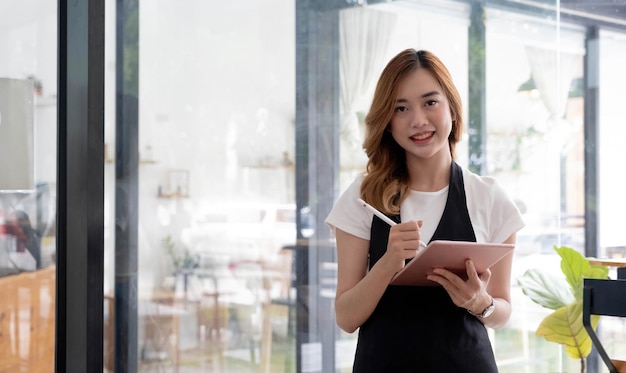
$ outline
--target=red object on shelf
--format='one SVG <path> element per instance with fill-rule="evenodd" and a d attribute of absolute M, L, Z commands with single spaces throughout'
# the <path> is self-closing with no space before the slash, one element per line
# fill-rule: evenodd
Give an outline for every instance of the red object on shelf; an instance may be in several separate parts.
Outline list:
<path fill-rule="evenodd" d="M 7 235 L 6 222 L 3 211 L 0 210 L 0 235 Z"/>

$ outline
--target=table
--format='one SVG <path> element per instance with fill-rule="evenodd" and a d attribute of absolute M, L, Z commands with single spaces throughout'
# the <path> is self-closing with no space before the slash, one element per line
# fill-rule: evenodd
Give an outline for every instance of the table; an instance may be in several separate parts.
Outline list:
<path fill-rule="evenodd" d="M 612 259 L 608 258 L 588 258 L 590 265 L 602 265 L 610 267 L 614 267 L 617 268 L 617 279 L 626 279 L 626 258 L 616 258 Z"/>

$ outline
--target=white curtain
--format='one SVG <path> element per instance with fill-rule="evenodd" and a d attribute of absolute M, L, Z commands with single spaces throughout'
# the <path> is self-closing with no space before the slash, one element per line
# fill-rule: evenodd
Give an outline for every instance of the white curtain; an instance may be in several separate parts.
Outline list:
<path fill-rule="evenodd" d="M 366 157 L 362 149 L 363 132 L 359 125 L 357 111 L 362 108 L 362 101 L 367 98 L 371 99 L 375 84 L 388 58 L 388 45 L 396 23 L 397 16 L 393 13 L 369 9 L 365 7 L 345 9 L 340 14 L 340 80 L 341 144 L 341 167 L 355 167 L 364 166 Z"/>
<path fill-rule="evenodd" d="M 544 103 L 550 114 L 550 121 L 557 125 L 564 116 L 570 88 L 580 56 L 571 53 L 557 52 L 547 49 L 530 46 L 526 46 L 526 50 L 530 65 L 532 77 Z"/>
<path fill-rule="evenodd" d="M 565 151 L 568 144 L 573 144 L 570 140 L 572 133 L 572 125 L 564 118 L 566 111 L 571 83 L 575 77 L 577 65 L 580 61 L 581 56 L 574 53 L 558 52 L 554 50 L 530 46 L 526 46 L 526 50 L 531 69 L 531 74 L 542 101 L 550 114 L 543 130 L 551 144 L 554 151 L 560 153 Z"/>

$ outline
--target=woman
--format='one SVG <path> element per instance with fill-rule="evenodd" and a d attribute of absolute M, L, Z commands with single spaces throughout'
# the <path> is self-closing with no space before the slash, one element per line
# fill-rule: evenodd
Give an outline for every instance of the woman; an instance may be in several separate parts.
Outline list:
<path fill-rule="evenodd" d="M 384 69 L 377 85 L 371 107 L 365 121 L 367 130 L 364 148 L 368 157 L 367 173 L 357 178 L 337 201 L 326 221 L 335 232 L 338 257 L 338 280 L 335 303 L 337 324 L 349 333 L 360 330 L 353 372 L 498 372 L 486 328 L 500 328 L 510 319 L 510 279 L 512 255 L 506 257 L 484 273 L 478 274 L 470 260 L 466 262 L 467 281 L 441 267 L 428 277 L 436 286 L 388 286 L 391 279 L 418 250 L 420 241 L 447 240 L 504 243 L 515 243 L 516 232 L 525 225 L 516 206 L 494 179 L 473 174 L 455 162 L 455 145 L 461 138 L 463 128 L 461 99 L 448 70 L 438 58 L 430 52 L 407 49 L 393 58 Z M 399 223 L 391 227 L 358 205 L 361 198 Z"/>

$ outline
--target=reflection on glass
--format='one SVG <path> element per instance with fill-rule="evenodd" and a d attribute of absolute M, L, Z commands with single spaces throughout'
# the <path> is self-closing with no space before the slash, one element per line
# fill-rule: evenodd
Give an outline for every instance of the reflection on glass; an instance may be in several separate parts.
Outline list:
<path fill-rule="evenodd" d="M 3 52 L 0 63 L 0 372 L 50 372 L 54 370 L 55 337 L 56 265 L 55 229 L 56 203 L 56 117 L 57 55 L 56 51 L 57 17 L 55 1 L 7 1 L 0 6 L 0 48 Z"/>
<path fill-rule="evenodd" d="M 326 274 L 323 297 L 333 298 L 332 265 L 296 262 L 297 237 L 315 237 L 315 222 L 327 214 L 312 202 L 296 211 L 297 188 L 310 188 L 297 184 L 296 171 L 308 166 L 296 162 L 296 114 L 299 105 L 322 105 L 318 102 L 296 103 L 296 76 L 305 76 L 309 83 L 323 81 L 307 66 L 295 64 L 297 50 L 313 43 L 330 54 L 309 58 L 331 58 L 338 77 L 339 94 L 333 114 L 337 119 L 340 156 L 335 161 L 338 185 L 327 185 L 338 195 L 364 167 L 365 158 L 361 148 L 364 115 L 367 111 L 380 64 L 405 47 L 429 48 L 447 62 L 464 101 L 469 102 L 471 49 L 468 33 L 474 1 L 398 1 L 366 6 L 360 2 L 346 2 L 344 9 L 327 9 L 314 2 L 295 2 L 290 0 L 222 2 L 191 1 L 181 7 L 177 1 L 165 0 L 141 3 L 139 28 L 138 203 L 138 245 L 137 316 L 137 363 L 141 372 L 157 367 L 176 367 L 180 371 L 263 372 L 293 372 L 321 367 L 320 332 L 311 314 L 296 314 L 296 280 Z M 552 13 L 540 6 L 526 14 L 504 7 L 480 9 L 485 21 L 485 118 L 484 154 L 470 154 L 468 136 L 456 147 L 460 162 L 466 165 L 473 156 L 514 196 L 528 224 L 518 237 L 513 272 L 513 316 L 508 326 L 492 334 L 500 372 L 553 371 L 567 363 L 558 348 L 535 337 L 534 330 L 547 312 L 524 296 L 514 280 L 532 266 L 559 267 L 552 245 L 567 245 L 581 251 L 585 248 L 584 89 L 575 83 L 585 80 L 586 30 L 581 24 L 555 21 Z M 115 161 L 115 126 L 114 89 L 107 92 L 105 141 L 107 145 L 105 212 L 105 367 L 112 371 L 115 354 L 114 282 L 115 226 L 125 221 L 115 221 Z M 327 13 L 337 22 L 337 40 L 297 39 L 296 11 Z M 351 371 L 356 335 L 336 331 L 333 364 L 342 372 Z M 114 86 L 115 55 L 114 16 L 110 16 L 107 37 L 107 85 Z M 623 34 L 614 33 L 605 51 L 612 61 L 621 61 Z M 332 87 L 314 86 L 309 101 L 331 98 Z M 616 235 L 611 235 L 610 255 L 621 255 L 626 244 Z M 329 150 L 311 140 L 306 157 L 325 156 Z M 619 79 L 603 78 L 616 84 L 603 97 L 619 98 Z M 604 108 L 616 124 L 618 102 Z M 312 114 L 310 131 L 334 123 L 322 123 Z M 618 126 L 603 126 L 613 133 L 606 141 L 620 139 Z M 296 330 L 298 318 L 306 319 L 310 329 Z M 604 209 L 619 208 L 613 197 Z M 620 162 L 621 157 L 606 155 L 604 159 Z M 54 195 L 53 185 L 48 183 L 48 194 Z M 44 97 L 50 83 L 43 81 Z M 618 163 L 605 169 L 619 169 Z"/>

